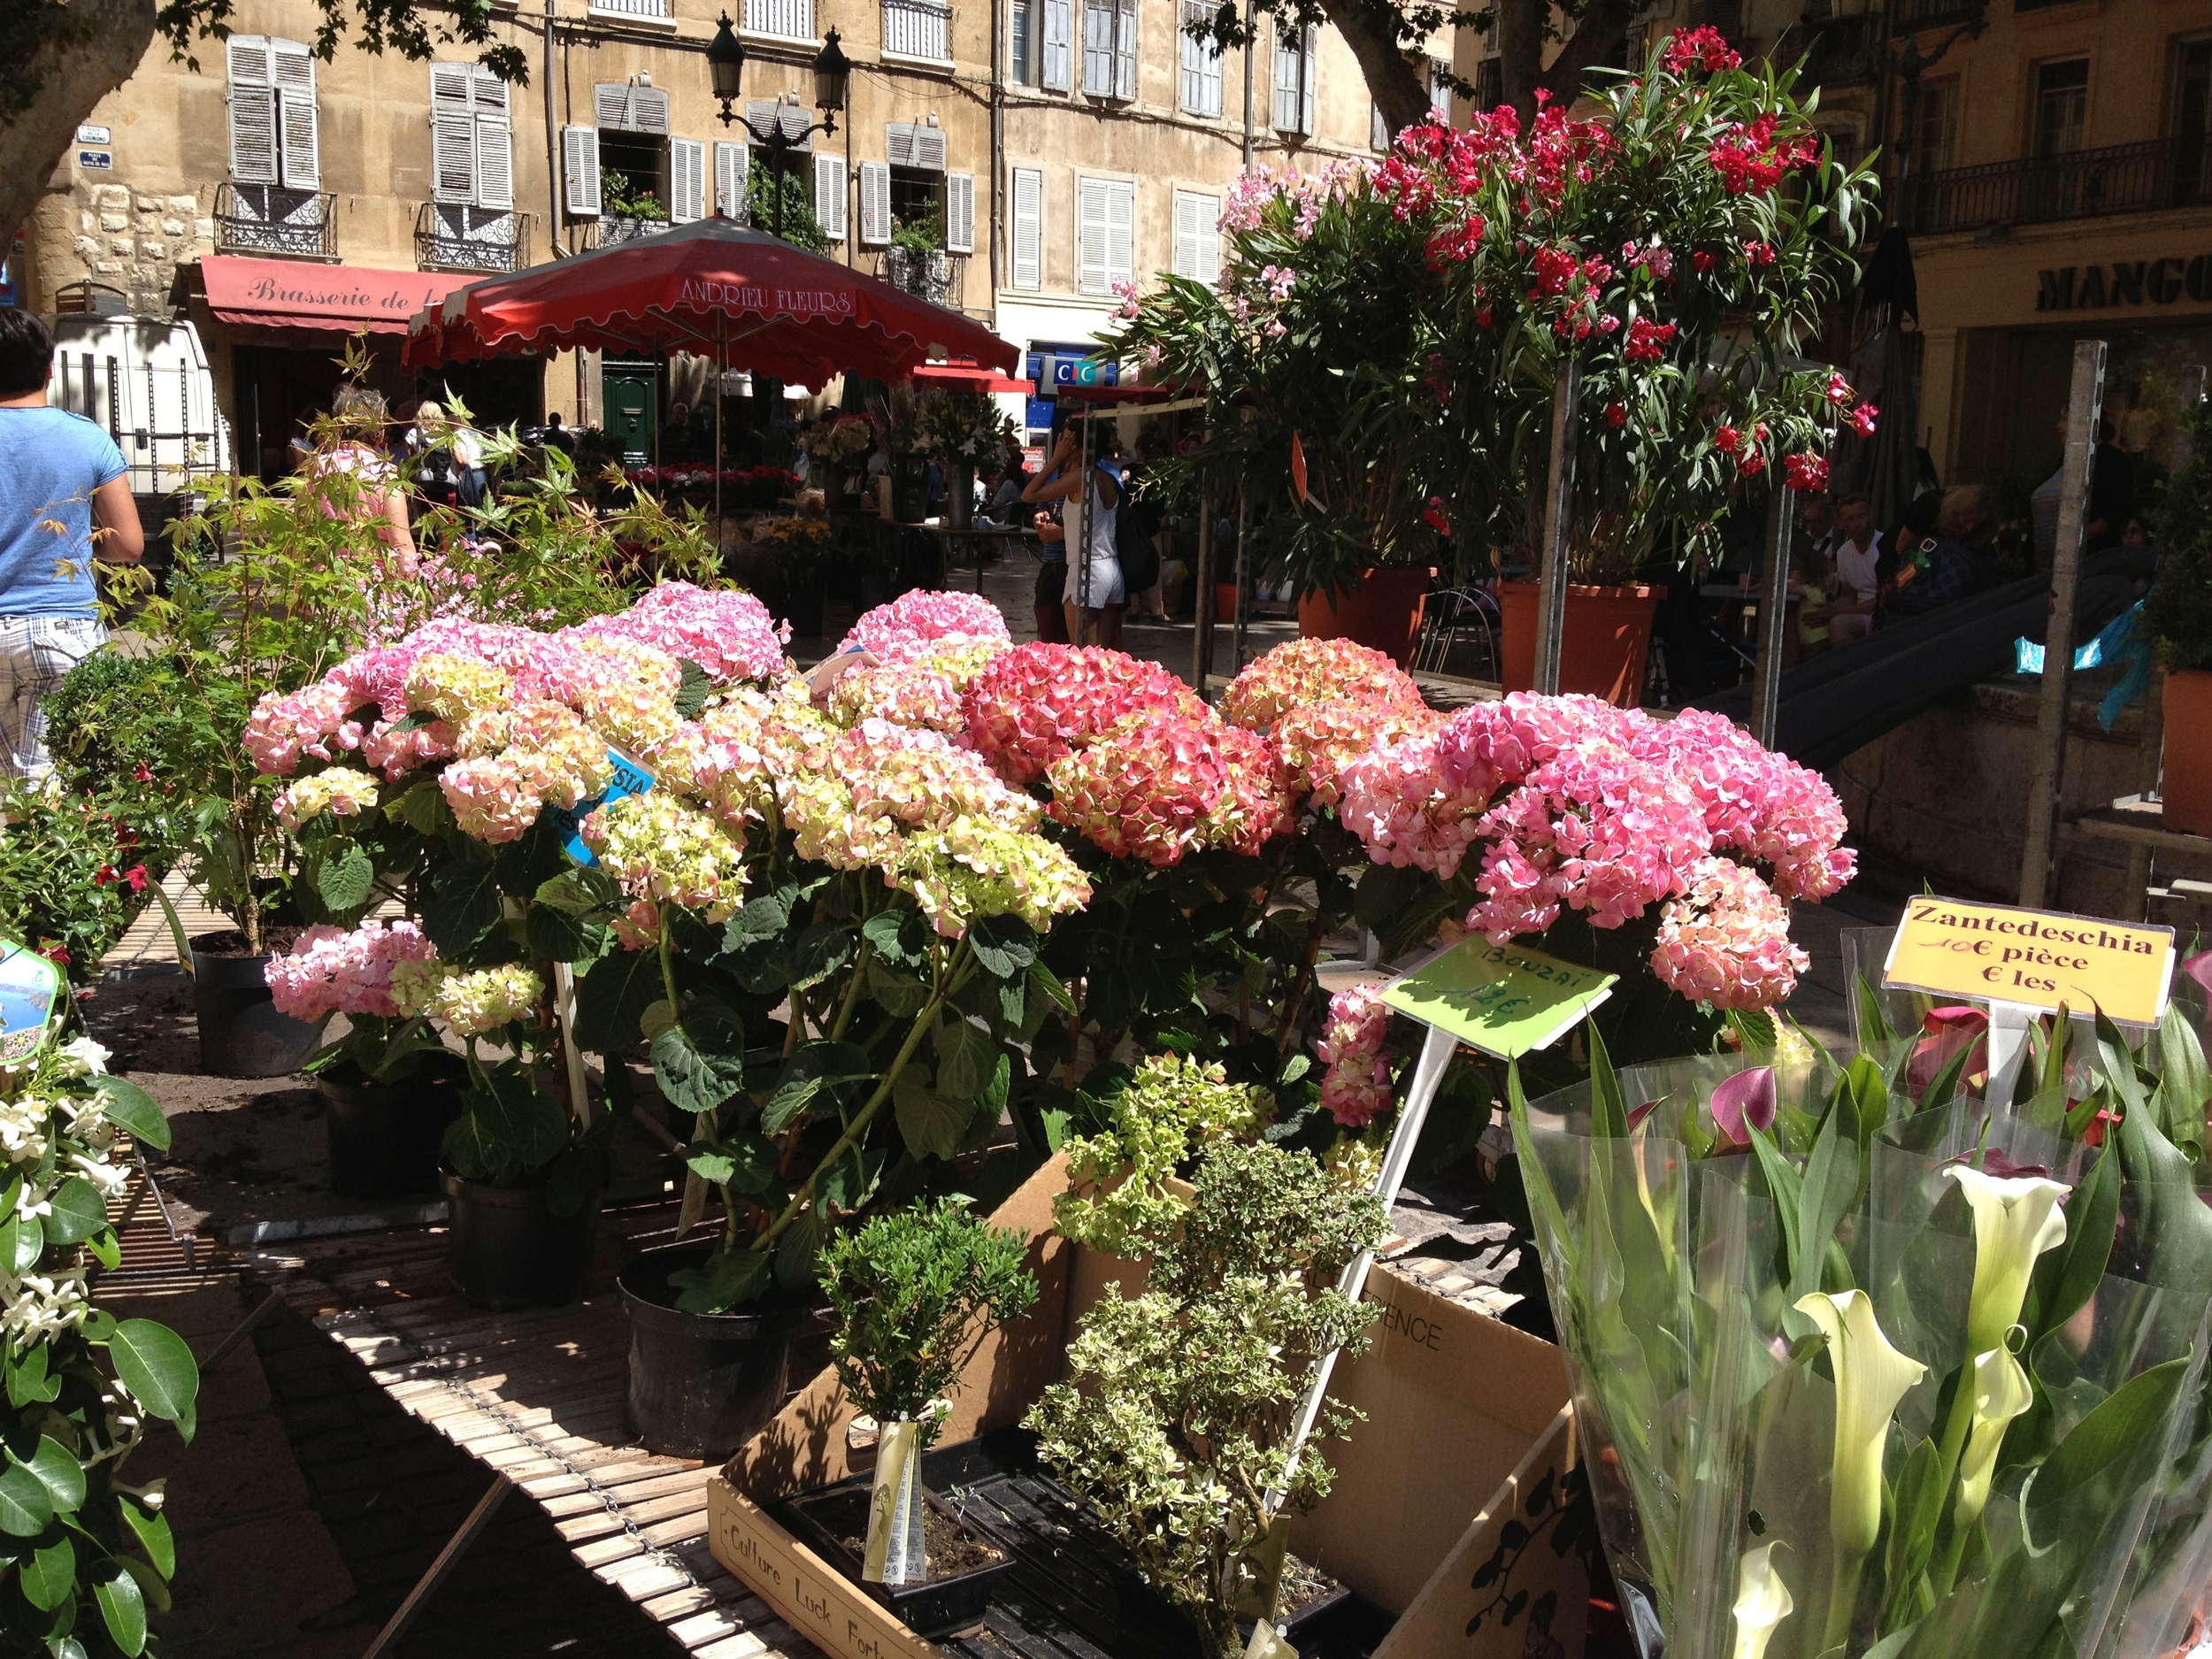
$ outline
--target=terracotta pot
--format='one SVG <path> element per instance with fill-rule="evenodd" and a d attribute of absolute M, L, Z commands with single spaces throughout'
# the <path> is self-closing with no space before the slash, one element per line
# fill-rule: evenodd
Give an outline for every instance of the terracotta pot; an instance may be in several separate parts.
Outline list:
<path fill-rule="evenodd" d="M 1559 691 L 1595 695 L 1623 708 L 1640 706 L 1658 590 L 1646 586 L 1601 587 L 1575 585 L 1568 589 Z M 1538 632 L 1538 586 L 1535 582 L 1502 581 L 1497 588 L 1502 616 L 1502 680 L 1507 692 L 1534 688 Z"/>
<path fill-rule="evenodd" d="M 2163 821 L 2165 828 L 2212 836 L 2212 671 L 2170 671 L 2163 680 Z"/>
<path fill-rule="evenodd" d="M 1374 568 L 1363 572 L 1358 588 L 1346 593 L 1313 592 L 1302 598 L 1299 606 L 1300 634 L 1306 638 L 1344 638 L 1390 655 L 1402 668 L 1410 665 L 1417 641 L 1428 588 L 1437 572 L 1432 568 Z"/>
<path fill-rule="evenodd" d="M 1237 613 L 1238 588 L 1234 583 L 1216 583 L 1215 588 L 1214 608 L 1214 620 L 1223 623 L 1233 623 Z"/>

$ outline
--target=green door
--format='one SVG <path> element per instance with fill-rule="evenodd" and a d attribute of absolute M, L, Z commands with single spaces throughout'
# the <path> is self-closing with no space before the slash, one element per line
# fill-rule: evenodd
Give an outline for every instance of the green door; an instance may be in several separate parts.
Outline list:
<path fill-rule="evenodd" d="M 651 364 L 608 362 L 603 365 L 602 383 L 605 432 L 621 446 L 626 465 L 650 465 L 656 453 L 658 368 Z"/>

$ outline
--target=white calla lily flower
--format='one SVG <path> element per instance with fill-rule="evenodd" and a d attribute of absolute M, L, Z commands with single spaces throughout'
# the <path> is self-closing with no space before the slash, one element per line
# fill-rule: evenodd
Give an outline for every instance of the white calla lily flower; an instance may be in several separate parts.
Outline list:
<path fill-rule="evenodd" d="M 1979 1517 L 1988 1500 L 1996 1458 L 2010 1422 L 2026 1411 L 2032 1403 L 2032 1391 L 2024 1368 L 2011 1352 L 2001 1346 L 1976 1356 L 1972 1371 L 1972 1418 L 1966 1448 L 1960 1463 L 1959 1489 L 1955 1509 L 1955 1525 L 1964 1528 Z"/>
<path fill-rule="evenodd" d="M 1744 1553 L 1740 1560 L 1739 1590 L 1732 1609 L 1736 1630 L 1732 1659 L 1763 1659 L 1776 1626 L 1794 1610 L 1794 1600 L 1771 1559 L 1777 1542 L 1771 1541 Z"/>
<path fill-rule="evenodd" d="M 1972 1211 L 1977 1252 L 1969 1315 L 1970 1351 L 1981 1354 L 2003 1346 L 2006 1333 L 2017 1323 L 2036 1260 L 2043 1253 L 2063 1242 L 2067 1233 L 2066 1218 L 2059 1202 L 2070 1190 L 2064 1184 L 2040 1177 L 2000 1178 L 1959 1164 L 1947 1166 L 1942 1174 L 1958 1182 Z"/>
<path fill-rule="evenodd" d="M 1902 1397 L 1926 1375 L 1927 1367 L 1893 1347 L 1878 1325 L 1872 1302 L 1863 1291 L 1854 1289 L 1839 1294 L 1814 1293 L 1794 1304 L 1816 1323 L 1826 1338 L 1837 1394 L 1832 1493 L 1832 1528 L 1839 1557 L 1856 1560 L 1871 1550 L 1879 1533 L 1883 1499 L 1883 1457 L 1891 1418 Z"/>

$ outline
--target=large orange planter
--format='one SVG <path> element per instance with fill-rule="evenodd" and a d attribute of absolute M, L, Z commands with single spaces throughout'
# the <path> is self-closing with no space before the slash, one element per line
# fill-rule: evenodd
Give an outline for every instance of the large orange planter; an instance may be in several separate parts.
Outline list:
<path fill-rule="evenodd" d="M 1597 695 L 1622 708 L 1640 706 L 1658 589 L 1642 586 L 1571 586 L 1568 590 L 1559 690 Z M 1497 588 L 1502 616 L 1502 674 L 1506 691 L 1533 689 L 1539 626 L 1538 586 L 1533 582 L 1502 581 Z"/>
<path fill-rule="evenodd" d="M 2212 671 L 2168 672 L 2163 680 L 2163 821 L 2166 828 L 2212 836 Z"/>
<path fill-rule="evenodd" d="M 1394 567 L 1366 570 L 1356 589 L 1340 593 L 1315 592 L 1302 597 L 1299 605 L 1300 634 L 1306 638 L 1344 638 L 1390 655 L 1402 668 L 1410 665 L 1417 641 L 1427 592 L 1436 572 L 1433 569 Z"/>

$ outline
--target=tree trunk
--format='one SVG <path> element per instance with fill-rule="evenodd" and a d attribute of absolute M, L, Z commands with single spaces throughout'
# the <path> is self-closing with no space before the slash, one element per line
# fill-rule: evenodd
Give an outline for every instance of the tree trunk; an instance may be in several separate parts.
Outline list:
<path fill-rule="evenodd" d="M 100 100 L 132 75 L 154 40 L 156 0 L 80 0 L 70 9 L 85 19 L 85 38 L 64 42 L 49 40 L 35 50 L 19 73 L 40 85 L 26 108 L 0 128 L 0 236 L 28 221 L 56 165 L 71 149 L 77 127 L 89 116 Z"/>
<path fill-rule="evenodd" d="M 1322 9 L 1352 48 L 1371 92 L 1391 134 L 1426 119 L 1431 108 L 1427 86 L 1399 41 L 1396 27 L 1398 14 L 1394 6 L 1353 0 L 1322 0 Z"/>
<path fill-rule="evenodd" d="M 1555 56 L 1546 64 L 1544 31 L 1550 14 L 1549 0 L 1500 0 L 1498 6 L 1502 96 L 1520 112 L 1525 130 L 1535 112 L 1534 91 L 1545 88 L 1558 102 L 1570 103 L 1578 95 L 1585 70 L 1609 54 L 1622 40 L 1637 7 L 1628 0 L 1590 0 L 1572 38 L 1563 42 Z"/>

